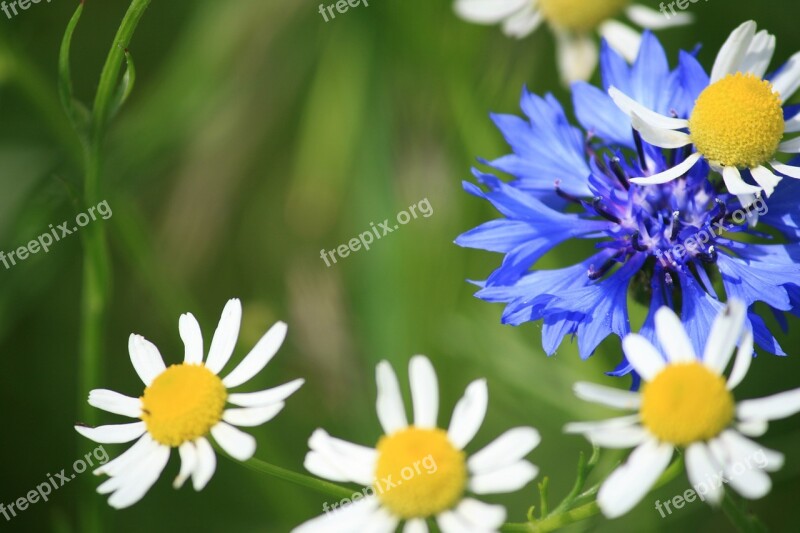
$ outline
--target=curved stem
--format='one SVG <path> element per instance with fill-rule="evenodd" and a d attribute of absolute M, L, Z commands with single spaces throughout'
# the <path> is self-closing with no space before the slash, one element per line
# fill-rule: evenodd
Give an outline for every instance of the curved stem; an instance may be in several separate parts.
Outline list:
<path fill-rule="evenodd" d="M 252 458 L 242 463 L 249 469 L 272 476 L 285 481 L 314 490 L 320 493 L 340 499 L 347 498 L 352 498 L 354 491 L 333 483 L 271 464 L 256 458 Z M 230 458 L 227 454 L 223 454 L 227 457 Z"/>

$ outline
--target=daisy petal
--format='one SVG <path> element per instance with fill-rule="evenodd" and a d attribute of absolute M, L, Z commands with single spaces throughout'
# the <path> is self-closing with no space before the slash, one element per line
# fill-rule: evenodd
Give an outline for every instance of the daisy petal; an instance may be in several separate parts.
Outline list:
<path fill-rule="evenodd" d="M 352 481 L 349 475 L 340 470 L 337 465 L 333 464 L 326 456 L 318 452 L 311 451 L 306 454 L 303 466 L 308 471 L 316 476 L 330 481 L 343 483 Z"/>
<path fill-rule="evenodd" d="M 243 407 L 262 407 L 282 402 L 295 392 L 305 383 L 305 379 L 298 379 L 274 388 L 256 392 L 231 394 L 227 397 L 229 403 Z"/>
<path fill-rule="evenodd" d="M 251 427 L 258 426 L 272 420 L 275 416 L 281 412 L 285 405 L 282 401 L 274 404 L 261 407 L 237 408 L 224 410 L 222 420 L 235 426 L 246 427 Z"/>
<path fill-rule="evenodd" d="M 778 172 L 786 176 L 796 179 L 800 179 L 800 167 L 788 165 L 781 163 L 777 161 L 773 161 L 769 163 L 771 167 Z"/>
<path fill-rule="evenodd" d="M 145 385 L 148 386 L 152 383 L 153 379 L 163 372 L 166 368 L 160 353 L 156 347 L 142 336 L 133 334 L 129 339 L 129 351 L 131 360 L 135 370 Z"/>
<path fill-rule="evenodd" d="M 608 91 L 609 95 L 617 106 L 628 116 L 635 114 L 642 120 L 654 128 L 662 129 L 677 130 L 687 128 L 689 124 L 687 120 L 664 116 L 651 110 L 639 103 L 616 88 L 612 86 Z"/>
<path fill-rule="evenodd" d="M 579 382 L 575 384 L 573 389 L 577 397 L 585 401 L 597 403 L 611 407 L 621 409 L 638 409 L 641 403 L 641 395 L 637 392 L 627 390 L 623 390 L 605 386 L 587 382 Z"/>
<path fill-rule="evenodd" d="M 646 381 L 650 381 L 664 368 L 665 362 L 658 350 L 644 337 L 638 334 L 629 334 L 623 338 L 623 349 L 627 359 L 637 373 Z"/>
<path fill-rule="evenodd" d="M 633 63 L 637 57 L 641 44 L 642 37 L 640 33 L 624 24 L 612 19 L 604 22 L 598 27 L 598 32 L 608 43 L 611 48 L 624 57 L 627 62 Z"/>
<path fill-rule="evenodd" d="M 99 467 L 93 471 L 93 475 L 103 475 L 114 476 L 127 469 L 131 465 L 137 464 L 142 458 L 147 456 L 156 447 L 161 445 L 153 440 L 148 433 L 145 433 L 137 442 L 116 458 Z"/>
<path fill-rule="evenodd" d="M 628 7 L 625 12 L 629 19 L 642 28 L 653 30 L 658 30 L 678 26 L 686 25 L 692 23 L 695 18 L 689 13 L 676 13 L 668 18 L 662 13 L 646 7 L 642 5 L 635 4 Z"/>
<path fill-rule="evenodd" d="M 798 137 L 782 142 L 778 147 L 778 151 L 785 153 L 800 153 L 800 137 Z"/>
<path fill-rule="evenodd" d="M 438 385 L 435 371 L 429 359 L 423 356 L 414 356 L 411 360 L 409 366 L 409 376 L 412 395 L 412 401 L 414 413 L 414 426 L 421 428 L 433 428 L 437 426 L 438 410 Z"/>
<path fill-rule="evenodd" d="M 499 529 L 505 521 L 506 517 L 506 509 L 501 505 L 493 505 L 482 502 L 473 498 L 464 498 L 456 507 L 455 511 L 461 518 L 465 522 L 473 526 L 476 531 L 494 531 Z"/>
<path fill-rule="evenodd" d="M 158 479 L 160 475 L 167 463 L 170 455 L 170 448 L 166 446 L 158 446 L 143 463 L 142 462 L 137 470 L 136 476 L 128 480 L 126 484 L 120 488 L 109 498 L 108 502 L 110 506 L 116 509 L 121 509 L 129 507 L 139 501 L 153 485 Z"/>
<path fill-rule="evenodd" d="M 439 514 L 436 518 L 439 527 L 443 533 L 475 533 L 463 517 L 462 517 L 454 511 L 449 510 Z"/>
<path fill-rule="evenodd" d="M 377 461 L 377 450 L 331 437 L 324 430 L 318 429 L 312 435 L 309 440 L 309 446 L 311 450 L 320 453 L 330 464 L 334 465 L 335 469 L 345 474 L 350 481 L 365 485 L 371 485 L 375 480 L 375 465 Z"/>
<path fill-rule="evenodd" d="M 205 487 L 212 477 L 216 468 L 216 456 L 211 445 L 206 438 L 202 437 L 195 441 L 197 456 L 197 462 L 192 475 L 193 486 L 196 491 L 200 491 Z"/>
<path fill-rule="evenodd" d="M 598 493 L 597 502 L 606 518 L 615 518 L 623 515 L 632 509 L 643 498 L 666 469 L 673 454 L 673 447 L 668 444 L 660 444 L 654 440 L 650 440 L 636 448 L 631 454 L 626 463 L 616 469 L 603 483 Z"/>
<path fill-rule="evenodd" d="M 637 426 L 619 428 L 604 428 L 584 433 L 586 438 L 596 446 L 615 449 L 629 449 L 637 446 L 649 439 L 650 435 L 643 427 Z"/>
<path fill-rule="evenodd" d="M 448 432 L 448 437 L 452 444 L 459 449 L 463 449 L 476 435 L 484 420 L 488 404 L 488 391 L 486 381 L 482 379 L 475 381 L 468 386 L 464 395 L 456 405 Z"/>
<path fill-rule="evenodd" d="M 191 313 L 182 314 L 179 320 L 179 332 L 185 346 L 185 352 L 184 363 L 198 365 L 203 362 L 203 339 L 201 329 L 197 320 Z"/>
<path fill-rule="evenodd" d="M 509 493 L 520 489 L 529 483 L 538 473 L 538 468 L 526 460 L 521 460 L 504 467 L 485 473 L 475 475 L 470 479 L 469 487 L 472 492 L 479 495 Z"/>
<path fill-rule="evenodd" d="M 754 420 L 763 420 L 767 421 L 780 419 L 788 417 L 800 412 L 800 389 L 796 389 L 757 399 L 740 401 L 737 407 L 737 416 L 745 421 Z"/>
<path fill-rule="evenodd" d="M 728 449 L 731 457 L 737 458 L 737 460 L 745 462 L 748 468 L 756 467 L 769 472 L 775 472 L 781 469 L 784 465 L 785 459 L 783 453 L 768 449 L 732 430 L 727 430 L 722 433 L 721 438 L 723 443 Z"/>
<path fill-rule="evenodd" d="M 381 361 L 377 366 L 376 372 L 377 392 L 377 414 L 386 435 L 391 434 L 400 429 L 406 428 L 408 424 L 397 377 L 393 369 L 389 363 L 385 361 Z"/>
<path fill-rule="evenodd" d="M 241 303 L 239 299 L 231 299 L 227 303 L 222 313 L 220 321 L 213 337 L 206 363 L 206 367 L 215 374 L 219 373 L 229 360 L 234 350 L 237 341 L 241 323 L 242 311 Z"/>
<path fill-rule="evenodd" d="M 530 453 L 542 440 L 538 431 L 530 427 L 518 427 L 507 431 L 481 450 L 471 456 L 468 461 L 469 471 L 475 474 L 487 473 L 514 464 Z"/>
<path fill-rule="evenodd" d="M 733 369 L 728 380 L 727 387 L 731 390 L 739 385 L 746 375 L 750 367 L 751 362 L 753 358 L 753 349 L 754 339 L 751 331 L 746 331 L 742 338 Z"/>
<path fill-rule="evenodd" d="M 197 461 L 197 452 L 194 443 L 190 442 L 185 442 L 179 446 L 179 453 L 181 461 L 180 471 L 173 483 L 173 488 L 178 489 L 182 487 L 185 482 L 191 475 L 195 468 Z"/>
<path fill-rule="evenodd" d="M 768 429 L 768 422 L 761 420 L 750 420 L 736 423 L 736 429 L 744 435 L 752 437 L 759 437 L 764 435 Z"/>
<path fill-rule="evenodd" d="M 769 66 L 775 50 L 776 40 L 774 35 L 769 34 L 766 30 L 762 30 L 755 35 L 743 59 L 739 70 L 744 73 L 750 73 L 759 78 L 763 78 Z"/>
<path fill-rule="evenodd" d="M 794 94 L 800 86 L 800 53 L 795 53 L 789 60 L 782 69 L 772 81 L 773 88 L 781 97 L 783 101 L 789 100 Z"/>
<path fill-rule="evenodd" d="M 757 26 L 755 22 L 751 20 L 742 24 L 734 30 L 721 48 L 718 54 L 711 72 L 710 83 L 715 83 L 727 75 L 736 73 L 739 69 L 754 37 L 756 32 Z"/>
<path fill-rule="evenodd" d="M 750 169 L 752 175 L 757 184 L 764 190 L 767 197 L 771 196 L 778 184 L 781 182 L 782 178 L 774 174 L 767 168 L 763 166 L 759 166 L 754 168 Z"/>
<path fill-rule="evenodd" d="M 736 195 L 757 194 L 761 191 L 760 187 L 748 184 L 742 179 L 740 171 L 736 167 L 727 166 L 723 168 L 722 174 L 725 184 L 729 192 Z"/>
<path fill-rule="evenodd" d="M 223 380 L 223 384 L 228 388 L 234 388 L 248 381 L 262 370 L 274 356 L 282 345 L 287 333 L 287 325 L 283 322 L 276 322 L 268 331 L 238 366 Z"/>
<path fill-rule="evenodd" d="M 635 111 L 631 113 L 631 123 L 633 128 L 639 132 L 644 140 L 650 144 L 663 148 L 672 149 L 680 148 L 688 145 L 692 143 L 690 136 L 686 133 L 672 129 L 663 129 L 652 126 L 637 115 Z"/>
<path fill-rule="evenodd" d="M 631 178 L 630 181 L 638 185 L 653 185 L 666 183 L 682 177 L 687 173 L 699 162 L 702 157 L 699 153 L 695 152 L 688 157 L 681 163 L 667 170 L 660 173 L 645 177 L 641 177 Z"/>
<path fill-rule="evenodd" d="M 557 60 L 563 83 L 567 84 L 588 79 L 594 71 L 598 61 L 598 51 L 597 46 L 593 38 L 587 35 L 573 35 L 564 31 L 556 31 L 557 49 Z"/>
<path fill-rule="evenodd" d="M 142 421 L 133 423 L 114 425 L 108 425 L 96 427 L 91 427 L 78 425 L 74 426 L 78 433 L 96 442 L 105 444 L 116 443 L 124 443 L 129 442 L 142 436 L 146 430 L 145 422 Z"/>
<path fill-rule="evenodd" d="M 696 360 L 696 356 L 691 342 L 682 323 L 675 313 L 669 307 L 663 306 L 655 313 L 655 324 L 658 340 L 671 363 L 688 363 Z"/>
<path fill-rule="evenodd" d="M 253 436 L 246 433 L 225 422 L 220 422 L 211 428 L 211 434 L 219 445 L 232 457 L 240 461 L 245 461 L 249 459 L 254 455 L 256 448 L 256 440 Z"/>
<path fill-rule="evenodd" d="M 461 18 L 470 22 L 485 24 L 495 24 L 507 18 L 525 7 L 529 4 L 529 0 L 457 0 L 454 6 L 456 14 Z"/>
<path fill-rule="evenodd" d="M 569 433 L 578 433 L 583 434 L 603 430 L 610 430 L 618 428 L 627 428 L 636 425 L 640 420 L 640 416 L 637 414 L 613 418 L 599 421 L 579 422 L 574 422 L 566 424 L 564 428 L 564 432 Z"/>
<path fill-rule="evenodd" d="M 529 35 L 537 29 L 543 20 L 542 13 L 535 9 L 532 4 L 529 4 L 521 10 L 506 19 L 503 24 L 503 33 L 507 36 L 515 38 L 523 38 Z"/>
<path fill-rule="evenodd" d="M 717 373 L 722 374 L 727 366 L 731 356 L 745 326 L 747 308 L 741 300 L 731 299 L 726 306 L 723 312 L 719 313 L 713 323 L 704 349 L 703 362 L 706 366 Z"/>
<path fill-rule="evenodd" d="M 367 528 L 380 507 L 378 498 L 373 496 L 362 499 L 358 501 L 329 510 L 325 514 L 310 520 L 293 529 L 293 533 L 340 533 L 344 531 L 374 531 Z"/>
<path fill-rule="evenodd" d="M 90 391 L 88 403 L 94 407 L 101 409 L 108 412 L 134 418 L 138 418 L 142 415 L 141 400 L 138 398 L 134 398 L 123 395 L 114 391 L 103 389 L 98 389 Z"/>
<path fill-rule="evenodd" d="M 407 521 L 403 529 L 403 533 L 428 533 L 429 531 L 428 527 L 424 519 L 412 519 Z"/>
<path fill-rule="evenodd" d="M 701 486 L 706 489 L 702 496 L 713 505 L 719 504 L 724 494 L 724 490 L 721 484 L 709 483 L 708 481 L 717 477 L 719 467 L 716 464 L 707 446 L 703 443 L 694 443 L 687 448 L 685 456 L 687 473 L 690 481 L 695 490 L 698 491 Z"/>

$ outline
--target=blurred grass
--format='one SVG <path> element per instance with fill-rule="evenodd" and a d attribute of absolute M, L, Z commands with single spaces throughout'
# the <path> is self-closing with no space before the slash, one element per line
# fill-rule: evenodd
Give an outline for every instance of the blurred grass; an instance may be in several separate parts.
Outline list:
<path fill-rule="evenodd" d="M 537 323 L 514 329 L 499 325 L 500 307 L 476 301 L 466 279 L 481 279 L 497 266 L 500 257 L 455 247 L 454 237 L 496 214 L 460 189 L 476 156 L 492 158 L 508 151 L 488 118 L 489 111 L 515 112 L 523 83 L 536 92 L 553 91 L 569 109 L 569 96 L 555 81 L 552 39 L 545 30 L 519 42 L 504 38 L 497 29 L 468 25 L 454 18 L 448 2 L 375 2 L 324 23 L 315 4 L 257 0 L 185 1 L 152 4 L 131 46 L 138 70 L 137 88 L 111 134 L 104 178 L 114 216 L 108 221 L 116 271 L 105 363 L 105 386 L 130 394 L 141 393 L 126 351 L 127 335 L 137 331 L 157 344 L 169 362 L 178 362 L 182 349 L 176 327 L 179 313 L 192 310 L 210 337 L 225 299 L 239 295 L 245 304 L 243 334 L 235 356 L 241 358 L 274 319 L 290 321 L 289 341 L 276 359 L 250 386 L 253 391 L 301 376 L 309 381 L 277 420 L 255 430 L 261 459 L 300 470 L 308 436 L 317 426 L 354 441 L 373 444 L 380 433 L 374 410 L 374 363 L 385 358 L 397 365 L 403 384 L 408 357 L 417 352 L 432 356 L 442 384 L 442 424 L 470 380 L 488 376 L 491 400 L 487 423 L 470 449 L 475 450 L 509 427 L 532 423 L 545 437 L 531 458 L 552 478 L 551 493 L 557 499 L 571 486 L 578 452 L 589 448 L 583 440 L 559 433 L 565 421 L 609 415 L 574 398 L 569 389 L 577 378 L 618 383 L 601 375 L 619 360 L 619 343 L 611 339 L 588 362 L 581 362 L 569 341 L 550 359 L 542 353 Z M 0 397 L 6 410 L 0 501 L 8 503 L 76 459 L 73 434 L 81 240 L 73 237 L 9 270 L 0 269 Z M 75 163 L 76 147 L 55 104 L 56 50 L 73 5 L 43 3 L 0 25 L 0 250 L 12 250 L 80 211 L 73 200 L 79 178 Z M 235 531 L 282 531 L 322 511 L 318 495 L 257 474 L 224 459 L 206 491 L 172 490 L 167 480 L 178 470 L 173 458 L 163 478 L 139 505 L 123 512 L 104 511 L 108 531 Z M 758 4 L 737 0 L 693 4 L 697 25 L 661 34 L 671 55 L 702 40 L 701 58 L 707 66 L 731 27 L 750 17 L 778 35 L 778 57 L 786 58 L 800 47 L 789 0 Z M 89 3 L 73 44 L 76 93 L 86 101 L 92 97 L 99 69 L 126 3 Z M 787 452 L 787 467 L 777 475 L 774 493 L 751 506 L 775 531 L 792 531 L 800 464 L 797 419 L 776 423 L 763 443 Z M 617 531 L 728 530 L 724 517 L 697 503 L 664 519 L 646 502 L 621 520 L 577 525 L 573 530 Z M 327 269 L 319 255 L 426 197 L 435 211 Z M 76 484 L 57 491 L 48 504 L 36 504 L 2 529 L 12 531 L 70 531 L 79 494 Z M 798 358 L 760 356 L 738 395 L 748 398 L 798 386 Z M 522 493 L 495 499 L 509 506 L 509 519 L 519 521 L 537 497 L 532 486 Z M 688 481 L 683 476 L 657 493 L 662 500 L 686 489 Z M 565 250 L 547 261 L 550 267 L 574 259 L 578 250 Z M 798 334 L 780 338 L 788 353 L 797 352 Z M 617 456 L 607 452 L 597 472 L 608 472 Z M 114 455 L 125 447 L 107 446 Z"/>

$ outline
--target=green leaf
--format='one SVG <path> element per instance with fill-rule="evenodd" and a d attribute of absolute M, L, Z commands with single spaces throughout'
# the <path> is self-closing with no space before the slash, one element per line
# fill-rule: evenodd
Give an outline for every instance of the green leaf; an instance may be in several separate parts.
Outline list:
<path fill-rule="evenodd" d="M 113 103 L 110 115 L 110 119 L 112 119 L 122 107 L 129 97 L 135 84 L 136 76 L 136 72 L 135 65 L 130 52 L 126 49 L 124 53 L 126 65 L 126 70 L 124 74 Z"/>
<path fill-rule="evenodd" d="M 74 98 L 70 64 L 70 53 L 72 38 L 83 11 L 84 5 L 82 0 L 78 7 L 67 25 L 59 53 L 58 80 L 59 93 L 62 105 L 74 128 L 82 138 L 86 137 L 91 116 L 85 106 Z"/>

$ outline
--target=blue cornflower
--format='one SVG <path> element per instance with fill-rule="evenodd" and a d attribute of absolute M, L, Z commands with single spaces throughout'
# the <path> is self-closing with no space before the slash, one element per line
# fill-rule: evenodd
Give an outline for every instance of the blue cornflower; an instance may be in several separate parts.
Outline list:
<path fill-rule="evenodd" d="M 748 326 L 760 347 L 774 354 L 786 355 L 752 305 L 764 301 L 776 315 L 800 310 L 800 266 L 795 264 L 800 254 L 800 209 L 792 200 L 800 190 L 794 180 L 779 185 L 783 192 L 768 205 L 761 199 L 743 208 L 737 197 L 709 179 L 710 167 L 703 161 L 674 181 L 645 187 L 631 182 L 632 177 L 654 175 L 683 162 L 690 155 L 687 149 L 663 150 L 644 142 L 606 92 L 582 82 L 573 86 L 576 114 L 584 130 L 571 126 L 560 104 L 551 96 L 541 98 L 524 91 L 521 106 L 529 120 L 503 115 L 492 117 L 515 153 L 486 164 L 515 177 L 509 184 L 490 174 L 474 170 L 479 185 L 464 182 L 465 191 L 489 201 L 504 216 L 458 236 L 457 244 L 506 254 L 501 266 L 490 275 L 476 295 L 487 301 L 507 303 L 502 322 L 514 325 L 543 319 L 542 343 L 549 356 L 555 352 L 565 335 L 577 335 L 580 355 L 586 359 L 608 335 L 624 336 L 630 332 L 628 301 L 630 297 L 649 300 L 649 312 L 640 333 L 657 345 L 654 327 L 654 312 L 665 305 L 679 311 L 696 351 L 700 354 L 709 328 L 726 300 L 735 296 L 748 306 Z M 604 87 L 624 87 L 628 95 L 662 113 L 685 116 L 702 87 L 693 81 L 702 69 L 691 54 L 682 53 L 678 68 L 671 71 L 659 41 L 646 33 L 637 61 L 630 67 L 612 50 L 605 46 L 601 58 Z M 596 251 L 579 264 L 555 270 L 536 270 L 536 262 L 557 246 L 574 239 L 594 242 Z M 613 375 L 625 375 L 633 369 L 624 359 Z"/>

